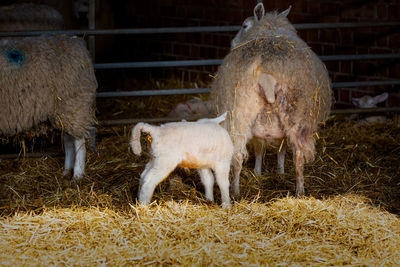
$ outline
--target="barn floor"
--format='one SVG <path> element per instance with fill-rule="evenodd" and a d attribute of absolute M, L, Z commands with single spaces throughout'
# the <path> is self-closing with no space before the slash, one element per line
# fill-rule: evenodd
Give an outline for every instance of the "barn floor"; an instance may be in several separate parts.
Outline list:
<path fill-rule="evenodd" d="M 130 153 L 128 144 L 130 127 L 99 128 L 97 152 L 87 155 L 87 174 L 82 181 L 74 182 L 68 177 L 62 177 L 63 157 L 52 157 L 0 160 L 0 263 L 6 265 L 64 264 L 69 265 L 131 264 L 168 265 L 219 265 L 226 264 L 263 265 L 267 264 L 328 265 L 400 265 L 400 129 L 397 118 L 391 123 L 379 125 L 363 125 L 353 121 L 330 120 L 320 131 L 315 162 L 306 165 L 305 172 L 306 197 L 302 199 L 293 198 L 295 190 L 295 175 L 291 155 L 287 153 L 285 175 L 276 175 L 276 156 L 274 150 L 269 150 L 265 157 L 262 177 L 255 176 L 252 171 L 253 157 L 249 159 L 242 174 L 241 185 L 242 197 L 235 201 L 231 211 L 220 209 L 219 189 L 215 187 L 216 204 L 207 202 L 200 182 L 195 172 L 176 171 L 156 189 L 151 206 L 143 206 L 136 204 L 139 175 L 148 159 L 146 155 L 138 157 Z"/>

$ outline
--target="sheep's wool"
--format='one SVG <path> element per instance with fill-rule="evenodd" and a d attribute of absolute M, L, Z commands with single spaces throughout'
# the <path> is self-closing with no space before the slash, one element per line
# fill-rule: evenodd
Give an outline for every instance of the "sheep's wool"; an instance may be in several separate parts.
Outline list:
<path fill-rule="evenodd" d="M 92 110 L 97 84 L 92 64 L 84 41 L 78 37 L 58 36 L 43 36 L 20 39 L 0 40 L 0 135 L 9 136 L 26 131 L 30 131 L 35 134 L 40 134 L 47 131 L 48 125 L 76 137 L 82 137 L 86 135 L 92 126 L 93 122 Z"/>
<path fill-rule="evenodd" d="M 318 124 L 326 120 L 330 112 L 331 100 L 330 82 L 326 68 L 318 57 L 296 33 L 295 29 L 286 18 L 275 12 L 267 14 L 253 26 L 225 58 L 212 85 L 211 99 L 216 113 L 220 114 L 227 111 L 229 115 L 225 125 L 231 135 L 235 148 L 235 153 L 247 157 L 246 143 L 253 137 L 252 128 L 259 114 L 265 114 L 267 126 L 270 120 L 277 119 L 289 143 L 304 154 L 306 160 L 312 160 L 314 153 L 314 139 Z M 280 86 L 275 93 L 276 101 L 270 104 L 260 92 L 259 86 L 254 78 L 257 72 L 262 72 L 273 76 Z"/>

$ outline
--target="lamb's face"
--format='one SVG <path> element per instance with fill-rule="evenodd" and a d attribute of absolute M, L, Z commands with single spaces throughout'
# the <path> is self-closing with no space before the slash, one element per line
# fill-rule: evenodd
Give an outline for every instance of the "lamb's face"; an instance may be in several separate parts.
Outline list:
<path fill-rule="evenodd" d="M 360 98 L 353 98 L 352 101 L 353 105 L 354 105 L 359 108 L 370 108 L 377 107 L 377 104 L 385 101 L 388 97 L 388 93 L 384 93 L 382 94 L 374 97 L 367 95 L 366 95 Z"/>
<path fill-rule="evenodd" d="M 249 17 L 243 22 L 242 27 L 231 42 L 231 50 L 238 44 L 244 40 L 245 40 L 247 33 L 254 25 L 255 24 L 255 20 L 254 16 L 250 17 Z"/>

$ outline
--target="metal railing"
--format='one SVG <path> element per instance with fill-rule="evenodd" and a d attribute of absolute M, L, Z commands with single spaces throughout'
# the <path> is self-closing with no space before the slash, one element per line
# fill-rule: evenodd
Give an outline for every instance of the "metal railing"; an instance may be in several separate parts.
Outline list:
<path fill-rule="evenodd" d="M 31 36 L 35 36 L 45 34 L 87 35 L 89 35 L 89 46 L 92 54 L 94 57 L 94 41 L 92 37 L 98 35 L 115 35 L 120 34 L 124 35 L 141 34 L 160 34 L 183 33 L 197 33 L 228 32 L 237 31 L 242 27 L 238 26 L 214 26 L 192 27 L 147 28 L 127 29 L 111 29 L 101 30 L 95 29 L 94 4 L 94 0 L 90 0 L 89 17 L 89 30 L 62 30 L 40 31 L 1 32 L 0 37 Z M 93 64 L 95 69 L 115 69 L 138 68 L 149 68 L 180 67 L 194 66 L 219 65 L 222 63 L 222 59 L 205 59 L 201 60 L 163 61 L 135 62 L 97 63 Z M 138 96 L 172 95 L 181 94 L 201 94 L 210 92 L 211 88 L 188 88 L 186 89 L 152 90 L 138 91 L 101 92 L 97 93 L 97 97 L 115 97 Z M 339 23 L 323 23 L 301 24 L 293 24 L 297 30 L 322 29 L 353 28 L 372 27 L 387 27 L 400 26 L 400 21 L 393 21 L 389 22 L 361 22 Z M 322 61 L 368 60 L 395 59 L 400 58 L 400 54 L 363 54 L 359 55 L 340 55 L 320 56 Z M 374 81 L 352 82 L 342 82 L 332 83 L 332 88 L 386 85 L 396 85 L 400 84 L 400 80 L 393 80 L 389 81 Z"/>

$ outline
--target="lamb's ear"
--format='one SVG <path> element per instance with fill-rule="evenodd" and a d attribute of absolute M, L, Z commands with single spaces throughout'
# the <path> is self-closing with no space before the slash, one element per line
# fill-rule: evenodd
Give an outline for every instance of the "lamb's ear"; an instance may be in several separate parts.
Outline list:
<path fill-rule="evenodd" d="M 290 11 L 292 6 L 290 4 L 289 8 L 279 14 L 279 16 L 283 17 L 287 17 Z"/>
<path fill-rule="evenodd" d="M 257 21 L 261 20 L 264 16 L 265 14 L 265 10 L 263 5 L 264 4 L 260 2 L 260 3 L 257 4 L 254 9 L 254 17 L 256 21 Z"/>
<path fill-rule="evenodd" d="M 374 97 L 374 102 L 376 103 L 380 103 L 385 101 L 388 97 L 388 93 L 385 92 L 385 93 L 379 95 Z"/>

